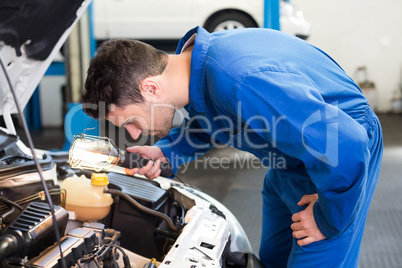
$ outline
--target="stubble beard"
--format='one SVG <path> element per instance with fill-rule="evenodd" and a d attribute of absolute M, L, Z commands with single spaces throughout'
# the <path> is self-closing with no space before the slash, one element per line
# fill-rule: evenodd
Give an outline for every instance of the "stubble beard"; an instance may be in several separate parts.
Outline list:
<path fill-rule="evenodd" d="M 168 135 L 172 127 L 173 120 L 175 112 L 175 109 L 172 107 L 159 107 L 155 113 L 156 118 L 155 119 L 156 124 L 155 126 L 152 134 L 162 138 Z"/>

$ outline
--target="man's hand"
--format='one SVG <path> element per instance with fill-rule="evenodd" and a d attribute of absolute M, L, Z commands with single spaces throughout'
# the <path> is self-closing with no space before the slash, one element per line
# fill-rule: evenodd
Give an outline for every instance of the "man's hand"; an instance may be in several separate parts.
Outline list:
<path fill-rule="evenodd" d="M 298 202 L 298 206 L 303 206 L 308 205 L 306 209 L 297 213 L 293 214 L 292 218 L 293 224 L 290 226 L 293 231 L 293 236 L 298 239 L 297 244 L 300 246 L 304 246 L 314 242 L 319 241 L 325 239 L 325 236 L 321 233 L 316 224 L 313 213 L 313 208 L 314 204 L 318 198 L 318 194 L 313 194 L 309 195 L 304 195 L 300 201 Z"/>
<path fill-rule="evenodd" d="M 125 168 L 125 172 L 129 175 L 133 175 L 137 173 L 141 175 L 145 175 L 149 179 L 155 179 L 160 175 L 161 171 L 160 166 L 161 162 L 168 162 L 160 148 L 155 146 L 135 146 L 125 149 L 129 152 L 136 153 L 145 158 L 156 160 L 154 161 L 149 161 L 145 167 L 139 168 L 129 169 Z"/>

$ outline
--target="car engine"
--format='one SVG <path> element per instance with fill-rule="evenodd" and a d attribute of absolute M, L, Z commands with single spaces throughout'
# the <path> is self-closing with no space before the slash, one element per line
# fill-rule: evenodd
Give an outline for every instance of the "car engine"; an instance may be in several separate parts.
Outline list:
<path fill-rule="evenodd" d="M 241 243 L 232 240 L 242 241 L 236 233 L 236 226 L 226 216 L 233 217 L 228 211 L 222 212 L 209 196 L 190 186 L 170 179 L 153 180 L 112 172 L 106 173 L 109 183 L 104 192 L 111 195 L 113 202 L 107 215 L 100 220 L 89 221 L 77 219 L 75 213 L 65 210 L 67 197 L 75 194 L 60 187 L 64 181 L 78 176 L 91 177 L 94 172 L 73 169 L 67 164 L 68 156 L 66 152 L 44 153 L 39 161 L 54 205 L 54 217 L 53 217 L 32 159 L 25 151 L 24 146 L 18 137 L 0 132 L 0 249 L 0 257 L 1 267 L 164 267 L 258 267 L 258 259 L 249 251 L 241 249 Z"/>

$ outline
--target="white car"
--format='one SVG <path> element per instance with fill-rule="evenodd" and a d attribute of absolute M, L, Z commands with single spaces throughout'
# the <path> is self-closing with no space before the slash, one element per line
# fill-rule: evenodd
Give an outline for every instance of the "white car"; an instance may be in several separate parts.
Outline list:
<path fill-rule="evenodd" d="M 250 27 L 264 27 L 264 0 L 172 0 L 168 1 L 164 0 L 96 0 L 94 3 L 94 31 L 95 39 L 102 41 L 103 40 L 119 38 L 125 38 L 145 40 L 154 40 L 169 39 L 173 40 L 181 38 L 189 29 L 199 25 L 211 32 L 222 30 Z M 310 36 L 311 28 L 310 24 L 305 19 L 301 10 L 296 10 L 290 1 L 284 1 L 280 0 L 280 27 L 282 31 L 306 39 Z"/>
<path fill-rule="evenodd" d="M 0 17 L 0 112 L 6 125 L 0 129 L 0 267 L 105 267 L 166 268 L 237 267 L 258 268 L 263 266 L 253 252 L 244 230 L 230 211 L 212 197 L 189 185 L 165 178 L 157 178 L 153 181 L 140 177 L 126 176 L 121 168 L 115 167 L 115 171 L 107 173 L 109 184 L 106 193 L 96 185 L 71 202 L 68 196 L 78 196 L 74 190 L 83 192 L 82 188 L 62 188 L 64 183 L 84 175 L 91 177 L 91 171 L 73 169 L 68 165 L 66 153 L 42 151 L 34 148 L 30 149 L 20 141 L 16 133 L 11 115 L 19 113 L 15 99 L 23 109 L 55 56 L 77 21 L 89 4 L 90 0 L 59 0 L 47 2 L 37 2 L 28 5 L 24 2 L 8 2 L 0 7 L 0 13 L 9 15 Z M 68 205 L 90 209 L 91 213 L 105 207 L 101 199 L 91 203 L 84 201 L 94 190 L 103 197 L 108 196 L 113 204 L 108 203 L 106 214 L 99 218 L 79 219 L 77 208 L 69 208 L 73 213 L 66 212 Z M 49 199 L 54 200 L 54 211 L 48 203 Z M 44 191 L 44 185 L 48 187 L 48 192 Z M 62 265 L 64 259 L 66 266 Z"/>

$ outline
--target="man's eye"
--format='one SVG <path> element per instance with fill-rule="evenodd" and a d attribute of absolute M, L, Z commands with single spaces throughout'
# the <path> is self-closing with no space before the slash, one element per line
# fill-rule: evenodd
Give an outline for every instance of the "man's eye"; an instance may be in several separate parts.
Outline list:
<path fill-rule="evenodd" d="M 134 121 L 132 120 L 130 121 L 128 121 L 124 122 L 123 127 L 126 127 L 128 125 L 133 124 Z"/>
<path fill-rule="evenodd" d="M 137 127 L 135 120 L 133 120 L 131 121 L 126 123 L 125 126 L 125 127 L 129 125 L 131 125 Z"/>

